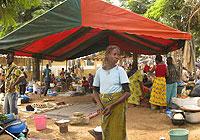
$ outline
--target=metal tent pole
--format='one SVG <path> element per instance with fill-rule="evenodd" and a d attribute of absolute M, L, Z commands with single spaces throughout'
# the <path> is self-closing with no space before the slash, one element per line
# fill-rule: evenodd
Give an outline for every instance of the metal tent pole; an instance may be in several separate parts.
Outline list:
<path fill-rule="evenodd" d="M 192 40 L 189 40 L 191 51 L 193 61 L 194 71 L 195 77 L 195 81 L 197 81 L 196 67 L 195 64 L 194 51 L 194 37 L 192 35 Z"/>

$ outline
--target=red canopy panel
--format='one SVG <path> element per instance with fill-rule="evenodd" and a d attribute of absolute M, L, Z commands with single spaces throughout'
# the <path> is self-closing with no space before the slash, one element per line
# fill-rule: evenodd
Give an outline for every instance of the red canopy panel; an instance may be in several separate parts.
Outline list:
<path fill-rule="evenodd" d="M 86 41 L 87 40 L 96 35 L 103 30 L 97 29 L 92 29 L 91 31 L 82 36 L 78 39 L 67 45 L 55 52 L 50 55 L 52 56 L 56 56 L 54 57 L 62 55 L 71 50 L 75 48 Z"/>
<path fill-rule="evenodd" d="M 15 54 L 14 52 L 15 56 L 23 56 L 32 57 L 32 54 L 30 54 L 19 52 L 15 52 Z"/>
<path fill-rule="evenodd" d="M 105 29 L 119 32 L 123 32 L 131 34 L 144 35 L 157 37 L 167 39 L 182 39 L 191 40 L 191 34 L 183 32 L 180 31 L 162 24 L 144 17 L 137 14 L 121 8 L 105 2 L 100 0 L 81 0 L 82 26 L 88 27 L 97 28 L 104 30 L 106 30 Z"/>
<path fill-rule="evenodd" d="M 57 43 L 63 40 L 64 39 L 68 36 L 75 32 L 81 28 L 81 26 L 77 28 L 73 28 L 67 31 L 61 32 L 63 33 L 59 33 L 49 36 L 48 36 L 39 40 L 40 41 L 35 41 L 32 43 L 16 51 L 21 51 L 29 53 L 29 52 L 32 53 L 39 53 L 51 47 Z"/>

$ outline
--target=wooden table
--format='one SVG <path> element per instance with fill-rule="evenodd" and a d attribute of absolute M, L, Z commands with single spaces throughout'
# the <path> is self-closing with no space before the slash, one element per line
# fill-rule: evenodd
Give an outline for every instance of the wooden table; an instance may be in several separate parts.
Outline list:
<path fill-rule="evenodd" d="M 95 140 L 102 140 L 102 133 L 98 133 L 93 130 L 89 130 L 88 132 L 93 136 L 94 136 Z"/>

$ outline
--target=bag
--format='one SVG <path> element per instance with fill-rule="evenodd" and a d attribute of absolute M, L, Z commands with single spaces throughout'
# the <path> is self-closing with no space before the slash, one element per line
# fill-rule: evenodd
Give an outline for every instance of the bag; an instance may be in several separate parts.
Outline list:
<path fill-rule="evenodd" d="M 192 90 L 188 96 L 193 97 L 200 97 L 200 85 L 198 84 L 194 86 Z"/>
<path fill-rule="evenodd" d="M 34 111 L 34 109 L 31 105 L 27 105 L 26 108 L 27 111 Z"/>

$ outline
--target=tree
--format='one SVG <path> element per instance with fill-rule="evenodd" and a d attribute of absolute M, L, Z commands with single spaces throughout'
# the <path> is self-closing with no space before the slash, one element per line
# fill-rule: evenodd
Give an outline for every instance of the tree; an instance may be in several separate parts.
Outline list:
<path fill-rule="evenodd" d="M 149 9 L 151 5 L 155 0 L 118 0 L 121 2 L 121 6 L 127 9 L 129 9 L 129 10 L 138 14 L 142 14 L 141 15 L 145 14 L 148 9 Z"/>
<path fill-rule="evenodd" d="M 155 20 L 162 23 L 170 26 L 177 29 L 181 30 L 182 31 L 195 33 L 193 35 L 195 36 L 200 33 L 199 32 L 200 23 L 199 25 L 200 17 L 199 19 L 200 11 L 200 4 L 199 0 L 157 0 L 148 10 L 145 15 L 147 17 Z"/>
<path fill-rule="evenodd" d="M 27 1 L 21 0 L 16 0 L 12 1 L 8 0 L 3 0 L 5 1 L 0 1 L 1 6 L 0 7 L 0 38 L 4 36 L 12 31 L 26 23 L 31 20 L 35 18 L 36 18 L 50 9 L 57 5 L 64 0 L 25 0 Z M 40 73 L 39 66 L 40 60 L 38 59 L 32 59 L 33 69 L 33 80 L 40 80 Z"/>
<path fill-rule="evenodd" d="M 145 14 L 145 16 L 151 19 L 155 20 L 164 24 L 172 27 L 185 32 L 190 32 L 194 36 L 195 40 L 200 40 L 199 36 L 200 32 L 199 27 L 200 29 L 200 4 L 199 0 L 157 0 L 157 1 L 153 3 L 151 7 L 149 8 Z M 200 46 L 199 43 L 195 42 L 197 49 L 195 50 L 200 50 Z M 197 58 L 199 55 L 199 53 L 197 53 Z"/>
<path fill-rule="evenodd" d="M 103 0 L 109 3 L 112 3 L 111 0 Z"/>
<path fill-rule="evenodd" d="M 35 7 L 40 5 L 40 0 L 9 0 L 1 0 L 0 3 L 0 20 L 1 32 L 0 37 L 3 36 L 4 34 L 2 35 L 2 31 L 6 32 L 9 28 L 11 28 L 15 29 L 16 26 L 17 28 L 17 24 L 16 20 L 19 15 L 24 13 L 24 10 L 30 9 L 31 7 Z"/>
<path fill-rule="evenodd" d="M 189 32 L 192 33 L 196 41 L 195 44 L 197 48 L 196 49 L 196 50 L 200 50 L 199 40 L 200 40 L 199 36 L 200 32 L 199 27 L 200 29 L 200 4 L 199 0 L 148 0 L 120 0 L 122 6 L 134 12 L 142 15 L 148 18 L 152 19 L 161 23 L 177 29 L 185 32 Z M 197 53 L 198 57 L 200 53 Z"/>
<path fill-rule="evenodd" d="M 14 30 L 31 20 L 39 16 L 50 9 L 59 4 L 59 3 L 65 1 L 63 0 L 22 0 L 16 0 L 12 1 L 8 0 L 3 0 L 5 1 L 0 1 L 0 38 L 4 36 Z"/>

